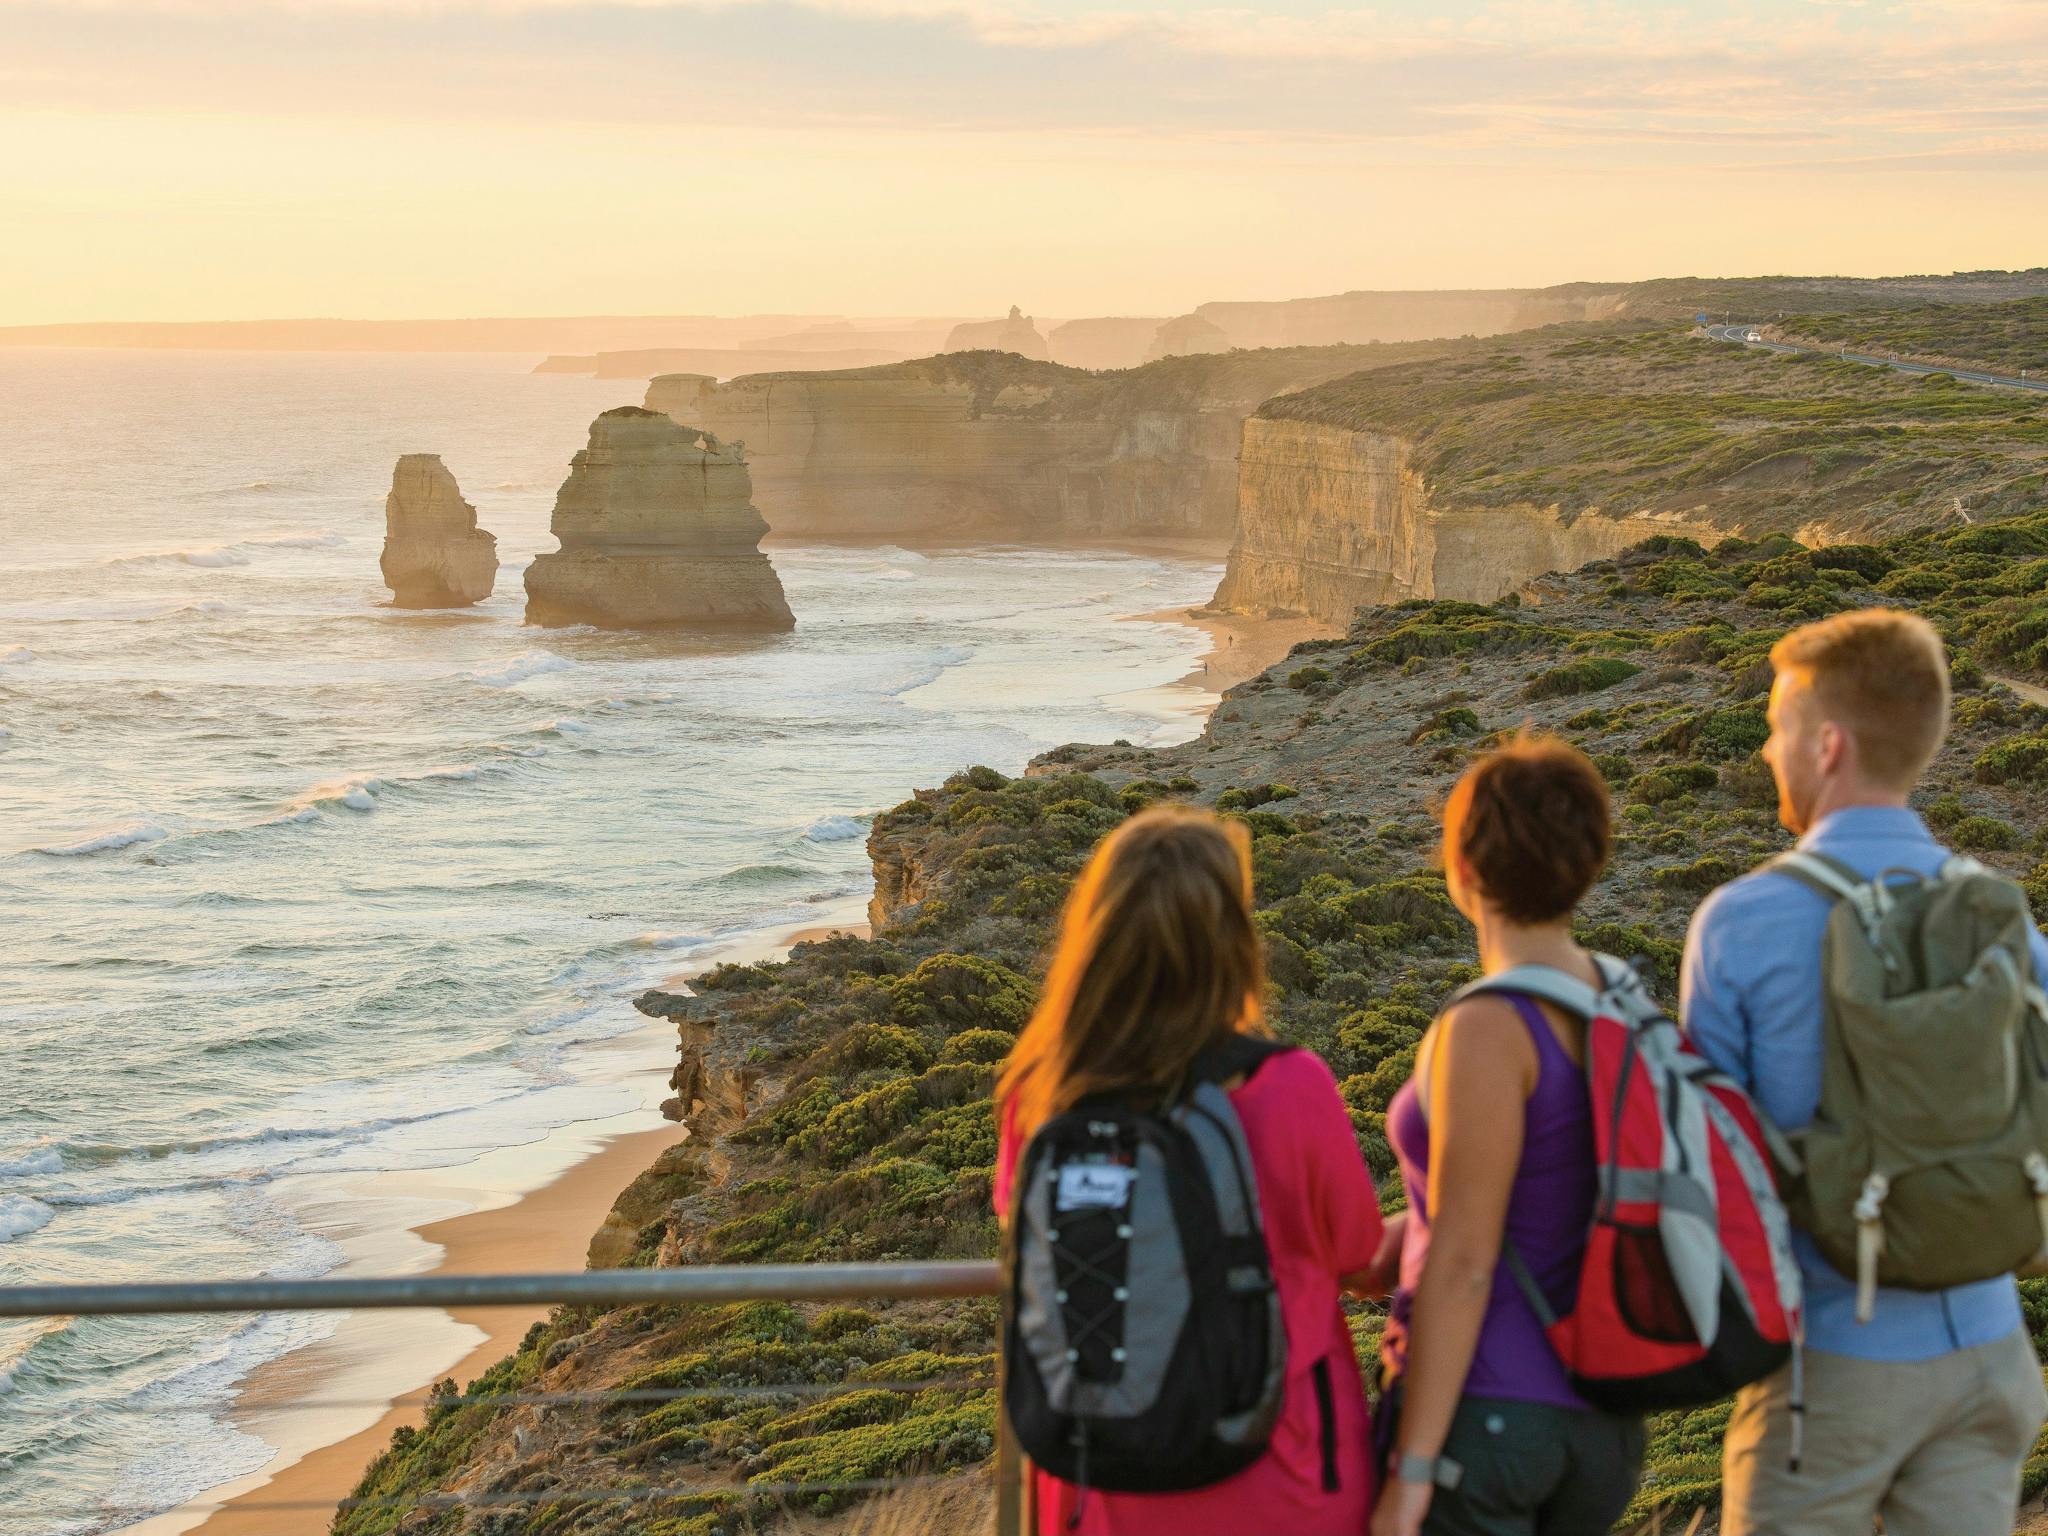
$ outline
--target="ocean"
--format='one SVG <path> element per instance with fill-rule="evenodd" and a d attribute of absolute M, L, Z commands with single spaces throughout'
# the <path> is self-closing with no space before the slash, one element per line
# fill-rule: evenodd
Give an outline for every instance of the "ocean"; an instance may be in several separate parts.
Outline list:
<path fill-rule="evenodd" d="M 759 640 L 524 628 L 522 567 L 544 548 L 553 495 L 597 411 L 639 400 L 639 384 L 529 374 L 527 357 L 0 351 L 0 1040 L 0 1283 L 323 1274 L 351 1255 L 331 1214 L 337 1190 L 400 1171 L 454 1168 L 569 1132 L 645 1124 L 665 1089 L 644 1048 L 626 1068 L 619 1042 L 646 1037 L 633 992 L 751 939 L 854 913 L 867 890 L 866 819 L 968 763 L 1018 771 L 1033 753 L 1066 740 L 1169 742 L 1199 729 L 1157 691 L 1190 670 L 1205 643 L 1194 629 L 1123 617 L 1203 601 L 1217 582 L 1214 563 L 1095 550 L 770 546 L 799 628 Z M 0 1322 L 0 1534 L 110 1531 L 265 1465 L 275 1448 L 234 1419 L 234 1392 L 255 1368 L 332 1334 L 333 1316 Z M 500 545 L 498 592 L 471 611 L 392 610 L 376 568 L 392 461 L 409 451 L 440 452 Z M 419 1213 L 357 1194 L 349 1231 L 400 1233 Z"/>

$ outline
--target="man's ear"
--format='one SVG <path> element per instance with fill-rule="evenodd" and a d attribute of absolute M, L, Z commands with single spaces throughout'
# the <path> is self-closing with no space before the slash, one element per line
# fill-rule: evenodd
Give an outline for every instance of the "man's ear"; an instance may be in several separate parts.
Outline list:
<path fill-rule="evenodd" d="M 1854 743 L 1851 734 L 1834 720 L 1823 720 L 1819 726 L 1817 736 L 1818 745 L 1817 766 L 1824 775 L 1836 776 L 1853 769 Z"/>

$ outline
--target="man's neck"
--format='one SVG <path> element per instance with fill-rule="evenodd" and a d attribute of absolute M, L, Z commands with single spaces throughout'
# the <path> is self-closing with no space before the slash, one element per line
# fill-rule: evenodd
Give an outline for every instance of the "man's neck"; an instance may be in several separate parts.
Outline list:
<path fill-rule="evenodd" d="M 1815 803 L 1803 832 L 1815 829 L 1828 817 L 1839 812 L 1861 808 L 1904 809 L 1908 807 L 1908 793 L 1877 788 L 1864 784 L 1824 786 Z"/>

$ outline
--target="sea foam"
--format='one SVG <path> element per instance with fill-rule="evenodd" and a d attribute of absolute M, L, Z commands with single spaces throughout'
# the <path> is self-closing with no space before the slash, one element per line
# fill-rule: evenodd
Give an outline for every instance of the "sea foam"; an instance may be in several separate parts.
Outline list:
<path fill-rule="evenodd" d="M 865 821 L 844 815 L 832 814 L 819 817 L 810 823 L 803 834 L 806 840 L 818 843 L 827 843 L 853 840 L 864 836 L 866 831 Z"/>
<path fill-rule="evenodd" d="M 0 648 L 0 665 L 16 665 L 25 664 L 35 659 L 34 653 L 26 646 L 18 644 Z"/>
<path fill-rule="evenodd" d="M 50 1223 L 56 1213 L 50 1206 L 25 1195 L 9 1193 L 0 1195 L 0 1243 L 13 1241 L 39 1230 Z"/>
<path fill-rule="evenodd" d="M 72 844 L 37 847 L 31 851 L 54 857 L 80 856 L 117 850 L 138 843 L 159 840 L 169 836 L 169 830 L 156 822 L 138 821 L 119 826 Z"/>
<path fill-rule="evenodd" d="M 573 668 L 577 663 L 562 656 L 541 652 L 528 652 L 515 657 L 496 668 L 473 671 L 465 675 L 472 681 L 489 687 L 507 687 L 534 677 Z"/>
<path fill-rule="evenodd" d="M 55 1145 L 41 1144 L 0 1157 L 0 1178 L 18 1178 L 41 1174 L 56 1174 L 63 1170 L 63 1161 L 59 1149 Z"/>

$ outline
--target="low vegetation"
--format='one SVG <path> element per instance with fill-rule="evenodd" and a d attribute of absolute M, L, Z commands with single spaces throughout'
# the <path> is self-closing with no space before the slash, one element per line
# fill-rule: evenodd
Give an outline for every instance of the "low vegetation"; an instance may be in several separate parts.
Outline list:
<path fill-rule="evenodd" d="M 1559 732 L 1596 756 L 1617 788 L 1616 863 L 1583 914 L 1585 941 L 1637 960 L 1671 1000 L 1685 923 L 1702 894 L 1786 845 L 1758 759 L 1769 645 L 1790 621 L 1874 601 L 1918 606 L 1956 647 L 1957 728 L 1921 803 L 1952 839 L 2027 881 L 2038 911 L 2048 917 L 2048 717 L 1993 678 L 2048 676 L 2048 512 L 1818 551 L 1782 539 L 1702 545 L 1662 539 L 1567 579 L 1539 606 L 1410 603 L 1364 612 L 1345 638 L 1312 644 L 1229 696 L 1201 740 L 1168 750 L 1064 747 L 1022 779 L 974 768 L 878 817 L 870 848 L 925 893 L 872 937 L 801 945 L 786 964 L 726 966 L 705 977 L 688 1017 L 712 1070 L 743 1077 L 754 1111 L 704 1156 L 640 1235 L 639 1263 L 984 1256 L 994 1252 L 992 1076 L 1033 1006 L 1038 965 L 1062 900 L 1088 849 L 1133 810 L 1167 796 L 1213 805 L 1250 830 L 1277 1031 L 1322 1053 L 1334 1069 L 1386 1207 L 1402 1203 L 1384 1116 L 1439 1001 L 1473 972 L 1471 942 L 1432 863 L 1436 806 L 1459 770 L 1501 732 L 1529 724 Z M 359 1492 L 376 1501 L 454 1487 L 540 1496 L 513 1512 L 368 1503 L 339 1517 L 341 1536 L 397 1531 L 726 1536 L 843 1505 L 842 1485 L 901 1473 L 945 1474 L 982 1464 L 992 1448 L 994 1304 L 976 1303 L 558 1311 L 478 1391 L 628 1389 L 667 1396 L 597 1408 L 443 1403 L 372 1465 Z M 1646 1479 L 1627 1524 L 1674 1529 L 1717 1498 L 1724 1405 L 1655 1420 Z M 684 1490 L 630 1505 L 545 1493 L 605 1486 Z M 2048 1284 L 2028 1281 L 2027 1324 L 2048 1348 Z M 1380 1311 L 1353 1308 L 1360 1348 L 1377 1348 Z M 2028 1466 L 2029 1493 L 2048 1484 L 2047 1449 Z"/>
<path fill-rule="evenodd" d="M 2048 494 L 2048 416 L 2037 397 L 1960 383 L 1946 375 L 1917 378 L 1825 357 L 1777 354 L 1694 339 L 1674 325 L 1559 326 L 1471 343 L 1456 353 L 1375 368 L 1266 401 L 1257 414 L 1403 436 L 1438 508 L 1557 507 L 1562 515 L 1670 513 L 1713 528 L 1817 524 L 1872 536 L 1905 531 L 1961 504 L 1980 523 L 2032 509 Z M 1682 568 L 1664 577 L 1680 593 L 1696 592 Z M 1958 305 L 1971 313 L 2000 306 Z"/>
<path fill-rule="evenodd" d="M 1787 314 L 1771 323 L 1771 334 L 1790 340 L 1941 364 L 1954 364 L 2013 376 L 2025 370 L 2035 375 L 2048 374 L 2048 298 L 2032 297 L 1991 304 L 1924 304 L 1848 312 Z"/>

